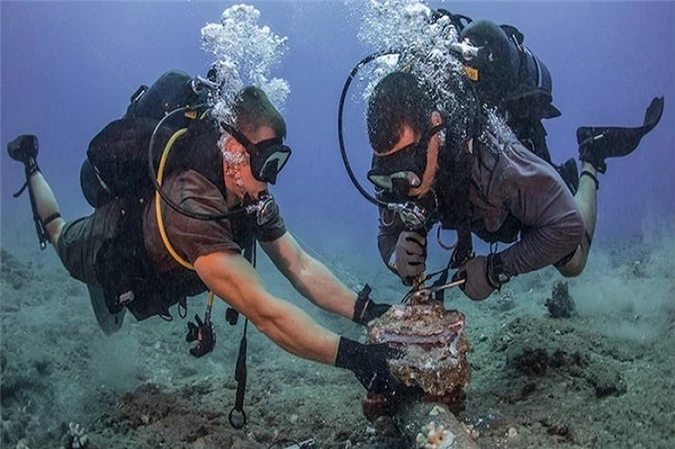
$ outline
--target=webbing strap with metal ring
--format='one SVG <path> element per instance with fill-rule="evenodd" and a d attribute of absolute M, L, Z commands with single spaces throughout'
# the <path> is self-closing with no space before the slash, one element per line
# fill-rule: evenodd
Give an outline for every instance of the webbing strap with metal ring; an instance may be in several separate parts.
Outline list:
<path fill-rule="evenodd" d="M 241 429 L 247 423 L 247 419 L 244 407 L 245 392 L 247 379 L 247 367 L 246 363 L 247 351 L 247 337 L 248 319 L 245 320 L 243 335 L 240 344 L 235 369 L 235 381 L 237 382 L 237 386 L 235 404 L 228 415 L 228 419 L 232 427 L 236 429 Z M 235 412 L 238 412 L 240 417 L 236 418 Z"/>
<path fill-rule="evenodd" d="M 235 404 L 229 414 L 228 419 L 232 427 L 236 429 L 241 429 L 247 422 L 246 414 L 243 407 L 244 403 L 247 377 L 247 368 L 246 364 L 247 350 L 247 339 L 248 319 L 245 319 L 243 335 L 241 340 L 235 368 L 235 379 L 237 386 Z M 244 256 L 255 269 L 256 263 L 256 241 L 254 238 L 250 245 L 244 251 Z M 235 412 L 239 412 L 241 416 L 239 421 L 235 420 Z"/>

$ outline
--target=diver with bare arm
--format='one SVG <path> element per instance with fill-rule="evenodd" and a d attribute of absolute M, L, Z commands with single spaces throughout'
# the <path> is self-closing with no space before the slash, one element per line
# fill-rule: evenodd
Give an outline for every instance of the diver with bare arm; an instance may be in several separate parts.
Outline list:
<path fill-rule="evenodd" d="M 30 194 L 36 228 L 38 232 L 41 247 L 45 248 L 48 239 L 54 246 L 66 221 L 61 217 L 59 206 L 51 188 L 42 174 L 37 163 L 38 145 L 37 137 L 32 135 L 20 135 L 8 144 L 8 152 L 11 158 L 24 164 L 26 177 L 26 183 L 15 196 L 20 195 L 26 187 Z"/>

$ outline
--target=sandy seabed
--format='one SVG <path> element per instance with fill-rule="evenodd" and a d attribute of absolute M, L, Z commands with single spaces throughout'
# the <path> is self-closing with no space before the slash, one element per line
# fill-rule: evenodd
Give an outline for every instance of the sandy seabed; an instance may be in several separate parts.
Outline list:
<path fill-rule="evenodd" d="M 1 266 L 2 382 L 1 387 L 2 447 L 24 449 L 89 447 L 102 449 L 149 448 L 286 448 L 294 441 L 314 439 L 318 448 L 410 448 L 415 444 L 404 440 L 390 419 L 368 422 L 361 413 L 362 388 L 351 373 L 292 357 L 271 343 L 252 326 L 248 332 L 248 383 L 245 402 L 248 424 L 241 430 L 232 429 L 227 419 L 235 399 L 234 365 L 244 325 L 229 326 L 223 318 L 225 307 L 220 303 L 214 312 L 218 341 L 214 352 L 198 360 L 189 355 L 185 338 L 187 320 L 176 316 L 170 324 L 158 318 L 136 323 L 130 316 L 120 332 L 108 338 L 97 328 L 84 285 L 70 279 L 51 249 L 39 254 L 34 243 L 4 235 Z M 545 304 L 560 277 L 552 268 L 518 277 L 486 301 L 474 304 L 455 291 L 446 295 L 446 305 L 466 313 L 472 380 L 467 392 L 466 410 L 457 417 L 470 428 L 480 448 L 600 448 L 669 449 L 675 447 L 675 260 L 675 238 L 671 233 L 595 248 L 584 275 L 567 283 L 577 309 L 570 318 L 551 318 Z M 367 281 L 374 285 L 374 299 L 397 303 L 404 291 L 396 279 L 373 261 L 327 260 L 327 264 L 352 287 Z M 326 327 L 352 338 L 363 336 L 361 327 L 316 309 L 293 292 L 288 283 L 261 256 L 260 269 L 268 289 L 301 305 Z M 204 313 L 205 297 L 188 301 L 188 317 Z"/>

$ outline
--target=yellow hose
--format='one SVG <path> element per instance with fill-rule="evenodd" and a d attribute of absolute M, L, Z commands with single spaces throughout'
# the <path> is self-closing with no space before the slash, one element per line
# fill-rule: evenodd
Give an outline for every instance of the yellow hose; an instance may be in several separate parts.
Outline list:
<path fill-rule="evenodd" d="M 161 196 L 157 190 L 155 193 L 155 213 L 159 231 L 163 242 L 167 250 L 177 263 L 190 270 L 194 270 L 194 266 L 181 257 L 175 250 L 171 244 L 166 233 L 161 212 Z M 161 157 L 157 175 L 157 182 L 160 188 L 162 184 L 167 159 L 172 147 L 176 140 L 187 132 L 187 128 L 183 128 L 176 131 L 170 138 L 165 147 Z"/>
<path fill-rule="evenodd" d="M 184 259 L 175 251 L 168 238 L 164 224 L 161 209 L 162 198 L 157 190 L 155 193 L 155 214 L 159 232 L 165 247 L 175 261 L 187 269 L 195 271 L 194 266 Z M 161 157 L 158 169 L 157 178 L 158 185 L 161 189 L 165 169 L 169 154 L 176 140 L 181 137 L 187 132 L 187 128 L 181 128 L 174 133 L 166 144 Z M 210 321 L 211 312 L 214 301 L 214 293 L 211 289 L 208 294 L 207 303 L 207 310 L 205 320 Z"/>
<path fill-rule="evenodd" d="M 185 268 L 194 271 L 194 266 L 181 257 L 175 250 L 171 244 L 166 233 L 161 212 L 161 196 L 157 190 L 155 193 L 155 211 L 159 232 L 166 249 L 174 259 L 174 260 Z M 187 128 L 181 128 L 174 133 L 166 144 L 161 157 L 157 175 L 157 181 L 160 188 L 162 184 L 166 164 L 170 152 L 176 140 L 181 137 L 187 132 Z M 188 110 L 185 115 L 188 119 L 196 119 L 197 112 L 192 110 Z M 201 114 L 200 119 L 204 118 L 208 111 L 205 111 Z"/>

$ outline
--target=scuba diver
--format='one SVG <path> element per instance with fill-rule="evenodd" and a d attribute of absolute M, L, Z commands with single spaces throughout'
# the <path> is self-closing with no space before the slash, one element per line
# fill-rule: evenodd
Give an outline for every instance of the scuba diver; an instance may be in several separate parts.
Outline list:
<path fill-rule="evenodd" d="M 448 28 L 433 31 L 434 36 L 447 33 L 460 39 L 448 44 L 448 55 L 458 59 L 462 70 L 445 72 L 437 79 L 429 78 L 436 68 L 438 54 L 419 55 L 414 48 L 389 49 L 367 56 L 355 66 L 343 86 L 338 115 L 339 146 L 348 175 L 361 195 L 380 208 L 378 246 L 383 262 L 412 289 L 403 299 L 433 296 L 441 301 L 444 289 L 458 285 L 469 298 L 481 301 L 514 276 L 553 264 L 564 276 L 578 276 L 585 266 L 595 228 L 598 174 L 606 171 L 606 159 L 626 156 L 636 149 L 641 139 L 657 125 L 663 112 L 663 98 L 655 98 L 646 110 L 643 126 L 632 128 L 610 127 L 582 127 L 577 130 L 581 176 L 572 158 L 557 168 L 551 161 L 541 120 L 561 115 L 552 104 L 551 78 L 547 68 L 523 43 L 524 37 L 515 27 L 476 20 L 441 9 L 430 13 L 427 22 Z M 367 110 L 367 130 L 373 157 L 367 176 L 376 189 L 374 197 L 360 185 L 349 164 L 344 144 L 343 111 L 350 84 L 364 65 L 387 55 L 398 55 L 398 70 L 381 79 L 369 95 Z M 453 252 L 445 269 L 426 275 L 427 235 L 436 223 L 438 245 Z M 490 255 L 473 255 L 472 234 L 490 244 Z M 452 246 L 441 241 L 440 229 L 457 230 L 457 240 Z M 513 244 L 498 252 L 497 243 Z M 449 270 L 457 270 L 449 283 Z"/>
<path fill-rule="evenodd" d="M 541 120 L 559 117 L 561 113 L 552 103 L 552 77 L 547 67 L 524 43 L 524 35 L 513 25 L 500 25 L 488 20 L 473 20 L 464 15 L 454 14 L 444 9 L 439 9 L 433 13 L 432 18 L 434 22 L 443 17 L 448 17 L 450 23 L 459 33 L 459 43 L 451 45 L 464 65 L 466 76 L 475 88 L 477 96 L 482 103 L 496 110 L 525 147 L 554 166 L 574 195 L 578 187 L 578 171 L 574 158 L 570 158 L 560 165 L 555 165 L 552 161 L 546 140 L 546 131 Z"/>
<path fill-rule="evenodd" d="M 229 305 L 227 317 L 232 323 L 240 312 L 277 345 L 296 356 L 350 370 L 370 392 L 390 391 L 398 384 L 389 371 L 387 360 L 400 354 L 385 345 L 357 343 L 323 328 L 299 307 L 265 290 L 254 268 L 256 241 L 298 292 L 318 306 L 363 325 L 386 312 L 391 305 L 372 302 L 368 285 L 357 295 L 337 279 L 323 264 L 306 253 L 287 229 L 269 190 L 292 152 L 283 142 L 286 135 L 286 122 L 261 89 L 249 86 L 238 92 L 232 105 L 233 121 L 220 121 L 204 105 L 209 95 L 220 95 L 214 77 L 193 79 L 183 72 L 171 70 L 160 77 L 150 88 L 143 86 L 133 95 L 131 104 L 123 118 L 109 123 L 91 142 L 80 175 L 85 198 L 96 208 L 92 215 L 67 222 L 60 216 L 58 203 L 37 162 L 38 142 L 34 135 L 22 135 L 8 144 L 8 155 L 25 166 L 26 181 L 40 238 L 50 242 L 72 277 L 86 283 L 96 318 L 106 335 L 119 331 L 127 310 L 140 321 L 156 314 L 170 321 L 169 308 L 178 303 L 181 316 L 185 317 L 185 298 L 211 290 L 206 316 L 189 323 L 188 341 L 197 342 L 190 352 L 197 357 L 212 351 L 216 336 L 210 317 L 214 293 Z"/>
<path fill-rule="evenodd" d="M 377 84 L 368 100 L 367 125 L 369 140 L 374 153 L 368 177 L 381 200 L 378 245 L 383 260 L 407 285 L 420 286 L 432 276 L 422 279 L 426 266 L 426 235 L 433 225 L 440 222 L 440 228 L 457 230 L 458 239 L 447 267 L 441 274 L 445 277 L 450 269 L 456 269 L 453 279 L 468 297 L 475 300 L 483 300 L 514 276 L 553 264 L 563 276 L 578 276 L 584 268 L 590 248 L 596 221 L 597 174 L 606 171 L 606 159 L 626 156 L 635 150 L 641 139 L 657 125 L 663 112 L 663 98 L 655 98 L 647 109 L 643 126 L 632 128 L 608 127 L 582 127 L 576 130 L 582 171 L 575 196 L 551 165 L 525 147 L 511 129 L 488 117 L 492 112 L 484 109 L 469 79 L 459 79 L 452 85 L 455 101 L 438 109 L 439 99 L 432 98 L 432 89 L 414 74 L 397 71 L 389 74 Z M 492 245 L 488 255 L 473 255 L 471 233 Z M 513 244 L 500 252 L 495 246 L 498 242 Z"/>

